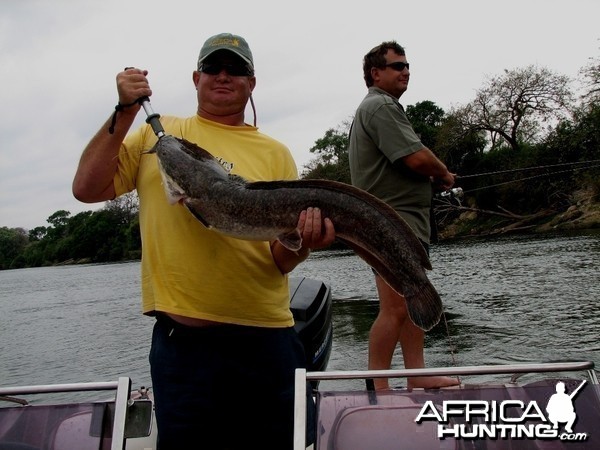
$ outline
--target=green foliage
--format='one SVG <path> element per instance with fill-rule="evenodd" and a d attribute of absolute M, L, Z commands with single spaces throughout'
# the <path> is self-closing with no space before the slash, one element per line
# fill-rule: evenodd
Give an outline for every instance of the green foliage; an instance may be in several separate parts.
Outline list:
<path fill-rule="evenodd" d="M 484 131 L 465 126 L 459 113 L 446 114 L 431 102 L 422 102 L 414 107 L 406 107 L 412 119 L 418 122 L 420 131 L 428 136 L 436 153 L 459 178 L 457 183 L 466 193 L 466 202 L 476 209 L 494 211 L 506 210 L 515 214 L 528 215 L 544 210 L 564 211 L 572 204 L 575 191 L 590 186 L 600 193 L 600 104 L 591 102 L 583 106 L 573 114 L 572 118 L 561 120 L 543 141 L 526 142 L 497 144 L 490 149 Z M 321 178 L 350 183 L 347 160 L 347 147 L 349 127 L 342 126 L 328 130 L 324 137 L 318 140 L 311 151 L 319 153 L 319 157 L 310 163 L 303 178 Z M 459 216 L 460 212 L 449 213 L 445 209 L 444 214 L 450 218 Z M 561 166 L 557 165 L 579 161 L 584 164 Z"/>
<path fill-rule="evenodd" d="M 313 163 L 308 171 L 304 174 L 302 178 L 307 179 L 324 179 L 342 182 L 345 183 L 350 184 L 350 172 L 348 160 L 348 156 L 347 154 L 334 164 L 318 163 Z"/>
<path fill-rule="evenodd" d="M 600 101 L 598 103 L 583 107 L 575 112 L 573 120 L 561 122 L 550 135 L 545 144 L 545 150 L 548 154 L 555 155 L 555 159 L 559 162 L 568 162 L 599 159 L 600 150 Z"/>
<path fill-rule="evenodd" d="M 415 132 L 420 138 L 422 143 L 427 147 L 435 150 L 437 141 L 437 135 L 444 118 L 445 114 L 444 110 L 431 101 L 423 101 L 415 104 L 414 106 L 408 104 L 406 111 L 407 116 L 411 123 Z"/>
<path fill-rule="evenodd" d="M 27 232 L 21 229 L 0 228 L 0 269 L 45 266 L 69 261 L 108 262 L 140 257 L 141 251 L 137 198 L 133 195 L 127 195 L 116 201 L 107 202 L 104 208 L 96 212 L 88 211 L 82 212 L 72 217 L 68 211 L 57 211 L 48 218 L 49 227 L 37 227 Z"/>
<path fill-rule="evenodd" d="M 348 135 L 350 126 L 348 122 L 344 122 L 335 129 L 328 129 L 326 132 L 324 137 L 315 141 L 315 145 L 310 149 L 310 152 L 319 154 L 324 162 L 329 163 L 334 163 L 338 161 L 343 154 L 347 153 L 347 149 L 349 144 L 349 140 Z"/>
<path fill-rule="evenodd" d="M 350 183 L 350 175 L 348 158 L 349 133 L 351 122 L 345 121 L 336 128 L 327 130 L 324 137 L 316 141 L 314 146 L 310 150 L 311 153 L 315 153 L 319 155 L 306 166 L 302 178 L 311 179 L 327 179 L 346 183 Z"/>
<path fill-rule="evenodd" d="M 10 229 L 6 227 L 0 227 L 0 270 L 13 268 L 13 262 L 23 251 L 28 241 L 27 233 L 21 228 L 16 228 Z"/>
<path fill-rule="evenodd" d="M 470 168 L 474 174 L 489 173 L 489 175 L 466 179 L 461 184 L 466 193 L 470 193 L 475 197 L 477 206 L 483 209 L 495 209 L 500 206 L 518 214 L 534 213 L 544 209 L 564 210 L 572 204 L 574 191 L 589 186 L 599 191 L 600 185 L 600 104 L 588 106 L 578 111 L 574 118 L 560 122 L 543 142 L 529 145 L 522 144 L 516 148 L 506 146 L 484 153 L 473 159 L 474 164 Z M 465 171 L 461 175 L 469 175 Z"/>
<path fill-rule="evenodd" d="M 452 172 L 464 174 L 469 173 L 474 173 L 474 169 L 482 155 L 486 146 L 486 141 L 484 136 L 481 132 L 463 127 L 459 119 L 453 114 L 445 116 L 438 130 L 435 149 L 436 154 L 448 167 Z"/>
<path fill-rule="evenodd" d="M 41 240 L 47 233 L 47 228 L 43 226 L 39 226 L 29 230 L 29 236 L 28 234 L 29 240 L 30 242 L 37 241 Z"/>

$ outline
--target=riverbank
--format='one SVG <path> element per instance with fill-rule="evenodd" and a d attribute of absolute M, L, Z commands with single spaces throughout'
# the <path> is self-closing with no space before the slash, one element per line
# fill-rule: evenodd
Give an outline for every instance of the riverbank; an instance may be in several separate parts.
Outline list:
<path fill-rule="evenodd" d="M 589 189 L 585 189 L 576 192 L 573 196 L 573 202 L 569 207 L 563 210 L 545 209 L 530 215 L 521 216 L 507 212 L 495 213 L 487 212 L 468 207 L 463 207 L 464 211 L 458 218 L 438 231 L 438 237 L 439 241 L 472 236 L 489 236 L 522 233 L 541 233 L 580 230 L 600 228 L 600 194 Z"/>
<path fill-rule="evenodd" d="M 518 216 L 507 214 L 503 216 L 490 216 L 474 211 L 465 211 L 454 221 L 445 227 L 438 230 L 438 241 L 444 241 L 471 237 L 498 236 L 513 234 L 529 234 L 572 231 L 579 230 L 600 229 L 600 203 L 596 200 L 600 198 L 598 194 L 593 194 L 589 191 L 580 191 L 575 194 L 576 202 L 564 211 L 544 210 L 528 216 Z M 76 260 L 71 259 L 54 265 L 63 265 L 86 264 L 93 262 L 90 257 Z M 336 241 L 332 246 L 324 250 L 347 249 L 345 245 Z M 138 261 L 141 257 L 140 253 L 120 262 Z"/>

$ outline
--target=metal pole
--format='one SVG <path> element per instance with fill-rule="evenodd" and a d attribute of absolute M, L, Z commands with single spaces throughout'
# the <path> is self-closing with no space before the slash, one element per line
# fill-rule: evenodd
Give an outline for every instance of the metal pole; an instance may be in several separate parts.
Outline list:
<path fill-rule="evenodd" d="M 306 413 L 307 409 L 306 394 L 306 369 L 298 368 L 295 375 L 295 392 L 294 415 L 294 443 L 293 450 L 306 450 Z"/>

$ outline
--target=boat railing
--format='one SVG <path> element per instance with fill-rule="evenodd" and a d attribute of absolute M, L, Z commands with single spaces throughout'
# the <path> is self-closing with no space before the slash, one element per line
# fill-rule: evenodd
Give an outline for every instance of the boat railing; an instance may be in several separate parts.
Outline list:
<path fill-rule="evenodd" d="M 13 396 L 21 396 L 35 394 L 43 394 L 73 392 L 98 391 L 112 390 L 116 391 L 114 402 L 114 410 L 112 414 L 111 437 L 111 450 L 122 450 L 125 448 L 126 436 L 126 427 L 128 419 L 128 410 L 131 405 L 130 401 L 131 381 L 130 377 L 120 377 L 118 380 L 106 382 L 73 383 L 67 384 L 55 384 L 9 387 L 0 387 L 0 397 L 6 397 L 14 402 Z M 25 401 L 23 406 L 11 409 L 16 409 L 15 414 L 34 410 L 39 406 L 34 406 Z M 11 408 L 0 408 L 0 413 L 4 412 L 9 415 Z M 39 405 L 41 407 L 51 407 L 57 405 Z M 94 402 L 95 406 L 103 402 Z M 90 417 L 93 414 L 89 412 Z M 112 400 L 108 403 L 113 403 Z"/>
<path fill-rule="evenodd" d="M 304 450 L 306 446 L 307 407 L 306 398 L 306 390 L 307 382 L 312 381 L 364 379 L 369 380 L 376 378 L 391 378 L 425 376 L 459 376 L 505 374 L 513 375 L 509 384 L 516 385 L 517 374 L 538 373 L 585 372 L 591 384 L 599 385 L 598 377 L 594 368 L 594 363 L 590 361 L 583 361 L 579 362 L 558 362 L 472 366 L 390 370 L 332 371 L 308 372 L 304 369 L 297 369 L 295 376 L 295 403 L 294 426 L 294 450 Z M 598 404 L 600 404 L 600 398 L 597 398 Z"/>

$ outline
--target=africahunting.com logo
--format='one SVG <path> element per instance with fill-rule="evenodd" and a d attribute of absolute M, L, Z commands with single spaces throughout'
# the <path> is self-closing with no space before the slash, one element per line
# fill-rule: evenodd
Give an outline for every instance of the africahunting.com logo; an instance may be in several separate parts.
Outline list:
<path fill-rule="evenodd" d="M 472 439 L 558 439 L 562 441 L 586 441 L 589 433 L 573 429 L 578 418 L 572 401 L 585 384 L 585 379 L 570 393 L 566 393 L 565 383 L 558 381 L 556 385 L 556 392 L 549 396 L 546 404 L 540 406 L 536 400 L 525 401 L 516 399 L 498 401 L 492 400 L 446 400 L 437 405 L 432 401 L 426 401 L 415 420 L 419 424 L 425 421 L 434 421 L 438 423 L 437 430 L 437 438 Z"/>

